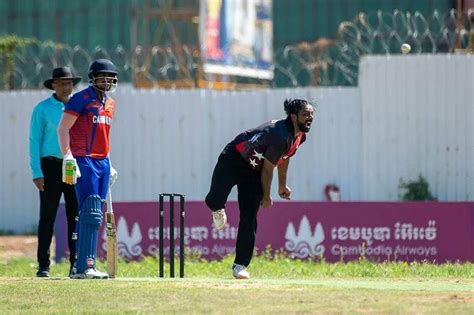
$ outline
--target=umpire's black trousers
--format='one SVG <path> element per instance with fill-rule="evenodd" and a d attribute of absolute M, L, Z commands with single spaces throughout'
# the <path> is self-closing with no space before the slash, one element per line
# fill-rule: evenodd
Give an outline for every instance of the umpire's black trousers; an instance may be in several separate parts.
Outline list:
<path fill-rule="evenodd" d="M 233 145 L 228 145 L 220 155 L 212 176 L 211 186 L 210 191 L 206 197 L 206 205 L 213 211 L 225 208 L 225 204 L 233 186 L 237 185 L 238 193 L 238 200 L 240 212 L 240 219 L 236 245 L 236 254 L 234 263 L 246 266 L 250 264 L 253 254 L 255 239 L 257 228 L 257 214 L 263 194 L 261 179 L 261 172 L 253 170 L 251 166 L 242 158 Z"/>
<path fill-rule="evenodd" d="M 75 219 L 78 214 L 78 205 L 74 187 L 73 185 L 68 185 L 62 182 L 62 160 L 52 157 L 46 157 L 41 159 L 41 166 L 44 177 L 44 191 L 40 191 L 40 215 L 38 227 L 38 245 L 37 256 L 39 268 L 46 269 L 50 267 L 50 248 L 57 211 L 61 196 L 64 192 L 64 197 L 66 209 L 68 236 L 68 243 L 70 255 L 69 259 L 72 265 L 74 263 L 76 254 L 75 243 L 72 236 L 75 231 L 76 221 Z"/>

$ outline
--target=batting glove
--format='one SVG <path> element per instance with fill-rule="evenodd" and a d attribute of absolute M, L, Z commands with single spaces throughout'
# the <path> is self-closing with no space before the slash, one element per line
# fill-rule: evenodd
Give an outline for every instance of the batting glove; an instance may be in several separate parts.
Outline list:
<path fill-rule="evenodd" d="M 67 184 L 72 185 L 76 184 L 78 178 L 82 176 L 81 175 L 79 167 L 78 167 L 76 159 L 73 157 L 71 153 L 67 153 L 63 158 L 62 171 L 62 181 Z"/>
<path fill-rule="evenodd" d="M 110 171 L 109 184 L 109 188 L 111 188 L 114 184 L 117 179 L 118 175 L 118 173 L 111 165 L 110 167 Z"/>

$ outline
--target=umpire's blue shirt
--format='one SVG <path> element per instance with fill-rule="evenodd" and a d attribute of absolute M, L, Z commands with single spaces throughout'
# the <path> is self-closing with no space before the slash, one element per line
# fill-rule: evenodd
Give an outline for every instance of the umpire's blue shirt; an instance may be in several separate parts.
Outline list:
<path fill-rule="evenodd" d="M 59 146 L 57 130 L 65 105 L 64 103 L 56 99 L 53 93 L 48 99 L 42 101 L 34 108 L 31 119 L 29 143 L 30 159 L 30 164 L 32 171 L 32 175 L 33 179 L 44 177 L 41 167 L 41 157 L 52 156 L 62 159 L 62 154 Z"/>

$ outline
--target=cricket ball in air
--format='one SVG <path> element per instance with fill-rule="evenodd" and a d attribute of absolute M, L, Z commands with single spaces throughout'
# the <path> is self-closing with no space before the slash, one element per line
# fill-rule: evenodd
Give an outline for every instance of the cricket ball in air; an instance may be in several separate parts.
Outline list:
<path fill-rule="evenodd" d="M 401 45 L 401 52 L 404 54 L 408 54 L 411 50 L 411 46 L 407 43 L 405 43 Z"/>

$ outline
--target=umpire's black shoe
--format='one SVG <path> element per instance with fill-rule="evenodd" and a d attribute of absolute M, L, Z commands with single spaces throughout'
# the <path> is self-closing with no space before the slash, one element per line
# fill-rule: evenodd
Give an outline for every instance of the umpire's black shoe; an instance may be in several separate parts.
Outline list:
<path fill-rule="evenodd" d="M 72 278 L 75 273 L 76 275 L 76 269 L 73 264 L 72 266 L 71 264 L 69 271 L 69 278 Z"/>
<path fill-rule="evenodd" d="M 47 268 L 41 268 L 37 271 L 36 276 L 39 277 L 49 277 L 49 269 Z"/>

